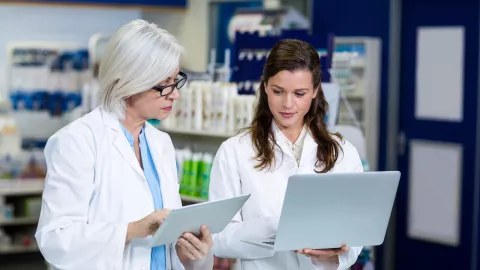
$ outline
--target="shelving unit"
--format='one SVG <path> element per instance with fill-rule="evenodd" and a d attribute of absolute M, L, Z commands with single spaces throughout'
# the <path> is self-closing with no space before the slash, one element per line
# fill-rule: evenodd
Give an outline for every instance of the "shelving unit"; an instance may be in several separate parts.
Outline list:
<path fill-rule="evenodd" d="M 176 149 L 187 147 L 195 151 L 203 151 L 213 153 L 215 153 L 222 143 L 229 138 L 235 136 L 237 133 L 227 133 L 207 131 L 195 131 L 191 130 L 171 129 L 166 128 L 159 125 L 159 130 L 163 131 L 169 134 Z M 207 199 L 198 198 L 193 196 L 181 195 L 181 199 L 184 204 L 185 205 L 206 202 Z"/>
<path fill-rule="evenodd" d="M 176 149 L 190 148 L 193 151 L 215 153 L 223 142 L 229 138 L 238 134 L 235 132 L 227 133 L 223 132 L 207 131 L 181 130 L 183 129 L 168 129 L 160 125 L 159 130 L 163 131 L 169 134 Z"/>
<path fill-rule="evenodd" d="M 2 247 L 0 247 L 0 255 L 14 254 L 27 253 L 39 252 L 38 246 L 34 245 L 32 245 L 27 247 L 21 246 Z"/>
<path fill-rule="evenodd" d="M 23 179 L 19 180 L 0 180 L 0 196 L 12 202 L 18 201 L 22 197 L 30 197 L 41 196 L 44 188 L 44 179 Z M 34 227 L 38 222 L 38 217 L 34 216 L 20 217 L 15 216 L 11 219 L 0 219 L 0 228 L 5 229 L 5 231 L 10 232 L 19 230 L 23 231 L 24 226 L 26 228 Z M 11 246 L 0 246 L 0 256 L 15 254 L 23 254 L 40 252 L 39 251 L 38 247 L 32 238 L 32 244 L 27 246 L 15 244 Z"/>
<path fill-rule="evenodd" d="M 38 223 L 38 218 L 30 217 L 23 217 L 21 218 L 16 218 L 9 220 L 0 220 L 0 226 L 4 226 L 4 227 L 8 226 L 25 225 L 34 225 Z"/>
<path fill-rule="evenodd" d="M 204 199 L 190 196 L 182 195 L 181 194 L 181 198 L 183 202 L 188 203 L 200 203 L 205 202 L 208 200 Z"/>
<path fill-rule="evenodd" d="M 370 166 L 371 170 L 377 170 L 378 144 L 379 117 L 380 71 L 381 42 L 378 38 L 366 37 L 335 37 L 335 51 L 332 63 L 332 77 L 340 84 L 340 91 L 349 104 L 354 113 L 355 121 L 352 114 L 347 108 L 345 102 L 340 102 L 340 106 L 338 114 L 338 125 L 349 125 L 358 126 L 362 131 L 366 139 L 366 158 Z"/>
<path fill-rule="evenodd" d="M 23 179 L 21 180 L 0 180 L 0 196 L 22 196 L 35 195 L 39 195 L 43 192 L 44 186 L 44 179 Z"/>
<path fill-rule="evenodd" d="M 183 130 L 179 129 L 168 129 L 163 127 L 159 127 L 160 130 L 172 135 L 186 135 L 202 137 L 208 137 L 226 139 L 230 137 L 232 137 L 236 135 L 236 133 L 224 133 L 222 132 L 204 131 Z"/>

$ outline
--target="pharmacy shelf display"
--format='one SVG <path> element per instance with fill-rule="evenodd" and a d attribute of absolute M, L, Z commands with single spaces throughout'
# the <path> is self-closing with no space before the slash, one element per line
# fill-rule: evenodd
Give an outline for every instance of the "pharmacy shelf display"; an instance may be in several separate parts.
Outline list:
<path fill-rule="evenodd" d="M 38 252 L 38 248 L 34 239 L 34 233 L 37 225 L 40 212 L 41 202 L 41 196 L 44 186 L 44 179 L 34 179 L 8 180 L 2 179 L 0 182 L 0 255 Z"/>
<path fill-rule="evenodd" d="M 38 147 L 43 148 L 47 139 L 62 127 L 81 116 L 82 112 L 82 86 L 90 80 L 89 54 L 87 48 L 81 45 L 59 42 L 15 42 L 8 45 L 7 54 L 8 93 L 12 106 L 14 118 L 22 138 L 22 145 L 26 148 Z M 31 124 L 42 122 L 42 128 L 38 130 L 37 125 Z M 10 155 L 16 152 L 9 151 Z"/>
<path fill-rule="evenodd" d="M 39 250 L 35 243 L 32 232 L 36 229 L 40 212 L 41 197 L 44 187 L 44 179 L 29 179 L 25 180 L 0 180 L 0 255 L 19 253 L 25 253 L 38 252 Z M 182 201 L 186 204 L 205 202 L 205 199 L 182 195 Z M 26 216 L 21 215 L 17 216 L 16 213 L 26 214 Z M 19 233 L 16 237 L 11 235 Z"/>
<path fill-rule="evenodd" d="M 359 128 L 365 137 L 366 159 L 371 170 L 377 170 L 378 148 L 379 142 L 378 133 L 379 135 L 380 77 L 380 53 L 381 43 L 378 38 L 364 37 L 335 37 L 335 52 L 333 56 L 332 67 L 331 71 L 332 75 L 332 80 L 339 85 L 341 96 L 341 100 L 339 108 L 337 125 L 350 125 Z"/>

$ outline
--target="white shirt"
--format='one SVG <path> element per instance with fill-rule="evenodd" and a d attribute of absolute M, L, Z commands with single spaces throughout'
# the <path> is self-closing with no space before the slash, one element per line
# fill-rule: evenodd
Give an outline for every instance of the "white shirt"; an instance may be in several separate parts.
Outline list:
<path fill-rule="evenodd" d="M 306 126 L 304 125 L 299 136 L 293 144 L 280 130 L 274 121 L 273 120 L 272 125 L 275 131 L 279 136 L 287 145 L 290 152 L 294 157 L 297 163 L 297 165 L 300 164 L 301 155 L 303 148 L 305 138 L 308 130 Z"/>
<path fill-rule="evenodd" d="M 339 265 L 331 263 L 313 261 L 307 257 L 293 252 L 274 252 L 270 250 L 254 246 L 240 241 L 242 239 L 252 238 L 263 239 L 275 233 L 283 203 L 284 196 L 288 179 L 292 174 L 307 173 L 314 173 L 315 168 L 317 146 L 307 129 L 300 157 L 298 164 L 295 157 L 278 128 L 272 127 L 279 147 L 275 145 L 275 163 L 269 171 L 260 171 L 254 168 L 257 162 L 254 158 L 255 154 L 249 133 L 240 134 L 224 142 L 218 150 L 211 170 L 209 199 L 213 201 L 251 193 L 250 198 L 226 228 L 220 233 L 213 236 L 214 244 L 213 250 L 215 255 L 219 257 L 240 259 L 241 270 L 258 270 L 293 270 L 346 269 L 356 261 L 362 247 L 350 247 L 348 252 L 339 256 Z M 339 154 L 339 158 L 330 173 L 345 172 L 358 172 L 363 170 L 360 158 L 354 146 L 347 141 L 342 141 L 342 150 Z"/>

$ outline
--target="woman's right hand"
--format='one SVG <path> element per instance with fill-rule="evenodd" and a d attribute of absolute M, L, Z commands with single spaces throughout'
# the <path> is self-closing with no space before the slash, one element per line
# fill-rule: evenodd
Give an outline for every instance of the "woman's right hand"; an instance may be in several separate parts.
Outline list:
<path fill-rule="evenodd" d="M 165 220 L 171 211 L 168 209 L 163 209 L 155 211 L 149 215 L 138 221 L 129 223 L 127 232 L 126 243 L 130 242 L 134 238 L 144 238 L 156 232 L 156 231 Z"/>

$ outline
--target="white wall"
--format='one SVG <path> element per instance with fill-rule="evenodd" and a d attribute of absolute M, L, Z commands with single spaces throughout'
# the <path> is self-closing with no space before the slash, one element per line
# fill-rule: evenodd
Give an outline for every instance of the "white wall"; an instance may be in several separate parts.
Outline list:
<path fill-rule="evenodd" d="M 101 8 L 84 8 L 41 6 L 9 5 L 0 5 L 0 97 L 5 97 L 7 86 L 7 68 L 7 47 L 9 42 L 24 42 L 28 41 L 49 42 L 62 42 L 77 43 L 80 45 L 87 46 L 89 37 L 98 32 L 112 32 L 119 27 L 129 21 L 134 19 L 141 18 L 142 14 L 141 10 L 137 9 L 117 9 L 117 10 Z"/>

